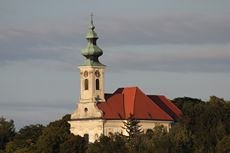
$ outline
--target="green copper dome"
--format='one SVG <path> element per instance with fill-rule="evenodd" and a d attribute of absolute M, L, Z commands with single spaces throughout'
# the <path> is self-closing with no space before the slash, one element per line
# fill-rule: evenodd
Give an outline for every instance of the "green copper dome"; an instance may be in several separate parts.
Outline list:
<path fill-rule="evenodd" d="M 82 55 L 86 57 L 86 58 L 83 65 L 88 66 L 101 66 L 104 65 L 100 63 L 98 58 L 103 54 L 102 48 L 101 50 L 97 45 L 96 40 L 97 42 L 98 37 L 95 31 L 94 32 L 95 27 L 93 23 L 92 15 L 91 14 L 91 18 L 89 26 L 89 30 L 87 34 L 86 33 L 86 38 L 88 42 L 86 47 L 85 48 L 81 50 Z"/>

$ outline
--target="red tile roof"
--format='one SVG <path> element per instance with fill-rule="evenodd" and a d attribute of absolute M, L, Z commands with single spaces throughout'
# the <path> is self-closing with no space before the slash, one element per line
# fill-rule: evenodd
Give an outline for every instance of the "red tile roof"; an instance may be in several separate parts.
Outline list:
<path fill-rule="evenodd" d="M 152 120 L 158 120 L 171 121 L 175 120 L 177 116 L 181 113 L 179 109 L 172 103 L 163 96 L 147 96 L 137 87 L 128 87 L 124 88 L 120 88 L 116 90 L 113 94 L 105 94 L 105 96 L 106 102 L 102 102 L 97 104 L 98 108 L 103 112 L 103 118 L 106 119 L 127 119 L 130 117 L 131 113 L 135 119 Z"/>
<path fill-rule="evenodd" d="M 176 120 L 181 117 L 182 113 L 180 109 L 176 106 L 169 100 L 164 96 L 160 95 L 148 95 L 149 98 L 160 107 L 166 112 L 175 120 Z"/>

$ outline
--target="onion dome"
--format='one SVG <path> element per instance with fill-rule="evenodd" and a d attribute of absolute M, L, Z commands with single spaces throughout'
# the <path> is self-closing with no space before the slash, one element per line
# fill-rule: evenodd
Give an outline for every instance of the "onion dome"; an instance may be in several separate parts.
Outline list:
<path fill-rule="evenodd" d="M 104 65 L 100 63 L 98 58 L 103 54 L 102 48 L 101 50 L 97 45 L 96 40 L 97 42 L 98 37 L 95 31 L 94 32 L 95 27 L 93 23 L 93 15 L 91 14 L 90 22 L 89 27 L 88 33 L 86 34 L 86 38 L 88 42 L 86 47 L 85 48 L 81 50 L 82 55 L 86 57 L 86 58 L 83 65 L 88 66 L 104 66 Z"/>

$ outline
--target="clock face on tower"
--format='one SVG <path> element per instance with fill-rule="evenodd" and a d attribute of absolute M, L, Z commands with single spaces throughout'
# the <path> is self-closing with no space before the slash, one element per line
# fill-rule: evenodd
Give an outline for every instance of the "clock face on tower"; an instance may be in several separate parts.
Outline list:
<path fill-rule="evenodd" d="M 100 77 L 100 73 L 97 69 L 95 72 L 95 76 L 98 77 Z"/>
<path fill-rule="evenodd" d="M 88 77 L 88 71 L 84 71 L 83 75 L 85 76 L 83 77 Z"/>

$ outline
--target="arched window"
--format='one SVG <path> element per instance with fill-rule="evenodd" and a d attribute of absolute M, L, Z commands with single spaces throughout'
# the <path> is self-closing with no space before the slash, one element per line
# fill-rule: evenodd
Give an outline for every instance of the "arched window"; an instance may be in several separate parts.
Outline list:
<path fill-rule="evenodd" d="M 84 82 L 84 86 L 85 90 L 88 90 L 88 79 L 85 79 Z"/>
<path fill-rule="evenodd" d="M 100 90 L 99 79 L 96 79 L 96 90 Z"/>

